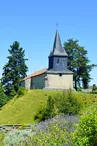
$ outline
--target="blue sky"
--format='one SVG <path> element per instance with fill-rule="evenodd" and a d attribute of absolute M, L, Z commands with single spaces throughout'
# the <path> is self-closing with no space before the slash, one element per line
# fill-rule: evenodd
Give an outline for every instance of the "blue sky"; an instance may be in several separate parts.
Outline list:
<path fill-rule="evenodd" d="M 62 43 L 68 39 L 70 38 L 77 39 L 79 40 L 79 44 L 83 46 L 85 46 L 85 48 L 88 52 L 88 57 L 91 61 L 91 63 L 97 64 L 97 29 L 97 0 L 1 0 L 0 3 L 0 51 L 1 49 L 0 56 L 0 75 L 1 77 L 3 67 L 7 62 L 7 56 L 9 55 L 8 50 L 9 49 L 11 44 L 15 41 L 19 41 L 21 46 L 25 49 L 25 52 L 26 58 L 30 59 L 26 63 L 29 69 L 28 74 L 30 74 L 35 71 L 44 68 L 48 66 L 48 55 L 52 49 L 56 28 L 56 24 L 58 21 L 58 28 Z M 90 84 L 92 85 L 93 83 L 97 84 L 97 68 L 96 68 L 91 72 L 91 76 L 93 79 Z"/>

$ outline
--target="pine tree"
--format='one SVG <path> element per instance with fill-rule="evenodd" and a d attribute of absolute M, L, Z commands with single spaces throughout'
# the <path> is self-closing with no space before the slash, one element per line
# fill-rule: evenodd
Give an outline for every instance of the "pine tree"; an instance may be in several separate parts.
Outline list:
<path fill-rule="evenodd" d="M 8 99 L 9 98 L 5 95 L 4 91 L 4 87 L 3 89 L 1 82 L 0 84 L 0 108 L 7 103 Z"/>
<path fill-rule="evenodd" d="M 68 41 L 64 43 L 64 47 L 66 51 L 69 56 L 68 57 L 68 68 L 72 71 L 74 72 L 74 76 L 75 88 L 76 89 L 82 85 L 83 85 L 84 90 L 86 88 L 88 88 L 88 85 L 91 79 L 90 72 L 94 66 L 97 66 L 93 64 L 89 64 L 90 62 L 90 61 L 87 56 L 87 50 L 85 50 L 83 46 L 81 46 L 78 44 L 78 40 L 69 39 Z"/>
<path fill-rule="evenodd" d="M 16 94 L 19 89 L 20 85 L 20 81 L 25 77 L 26 77 L 26 72 L 28 71 L 28 67 L 26 66 L 25 61 L 28 59 L 25 59 L 25 49 L 24 51 L 22 47 L 21 49 L 19 42 L 15 41 L 10 47 L 11 49 L 8 50 L 10 54 L 11 55 L 6 58 L 8 58 L 8 62 L 3 68 L 3 72 L 1 81 L 3 86 L 5 90 L 6 95 L 11 96 L 9 97 L 13 97 Z"/>

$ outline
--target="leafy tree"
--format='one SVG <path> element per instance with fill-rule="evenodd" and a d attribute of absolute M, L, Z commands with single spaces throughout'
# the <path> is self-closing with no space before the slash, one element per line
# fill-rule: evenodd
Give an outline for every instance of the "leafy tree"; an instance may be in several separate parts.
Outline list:
<path fill-rule="evenodd" d="M 26 66 L 25 61 L 28 59 L 25 59 L 25 49 L 24 51 L 22 47 L 21 49 L 19 42 L 15 41 L 10 47 L 11 49 L 8 50 L 10 54 L 11 55 L 6 58 L 8 58 L 8 62 L 3 68 L 3 72 L 1 81 L 5 89 L 6 96 L 7 95 L 11 97 L 14 96 L 19 89 L 20 85 L 20 81 L 26 76 L 26 72 L 28 71 L 28 67 Z"/>
<path fill-rule="evenodd" d="M 84 89 L 88 87 L 88 83 L 89 83 L 91 79 L 90 72 L 94 66 L 97 66 L 93 64 L 89 64 L 90 61 L 87 56 L 87 52 L 84 48 L 84 47 L 79 45 L 78 42 L 78 40 L 69 39 L 68 41 L 64 43 L 64 47 L 68 55 L 68 68 L 72 71 L 74 72 L 74 79 L 75 85 L 75 89 L 77 89 L 77 87 L 81 87 L 81 83 L 82 84 Z"/>
<path fill-rule="evenodd" d="M 3 89 L 1 82 L 0 84 L 0 108 L 7 103 L 8 99 L 4 92 L 4 87 Z"/>

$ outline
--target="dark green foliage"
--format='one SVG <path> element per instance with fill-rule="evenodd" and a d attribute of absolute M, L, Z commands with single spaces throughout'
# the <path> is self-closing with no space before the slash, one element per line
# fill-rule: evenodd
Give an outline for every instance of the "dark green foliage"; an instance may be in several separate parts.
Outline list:
<path fill-rule="evenodd" d="M 46 110 L 46 108 L 42 106 L 40 106 L 40 108 L 34 117 L 34 120 L 37 120 L 39 122 L 43 120 L 45 120 L 44 115 L 44 114 Z"/>
<path fill-rule="evenodd" d="M 24 52 L 23 48 L 21 48 L 19 43 L 16 41 L 9 47 L 12 48 L 8 50 L 10 54 L 11 55 L 6 58 L 8 58 L 8 62 L 3 68 L 2 81 L 1 79 L 3 86 L 4 86 L 6 95 L 11 96 L 9 97 L 13 97 L 15 94 L 16 96 L 16 94 L 19 89 L 20 85 L 20 81 L 25 77 L 26 77 L 26 73 L 28 69 L 25 63 L 26 60 L 28 60 L 23 57 L 25 57 L 25 53 L 24 55 L 25 51 Z"/>
<path fill-rule="evenodd" d="M 61 94 L 56 94 L 58 95 L 52 98 L 51 96 L 48 98 L 46 107 L 41 107 L 36 115 L 35 114 L 34 120 L 42 121 L 43 119 L 43 121 L 56 115 L 62 113 L 66 115 L 66 114 L 73 115 L 77 115 L 79 113 L 82 106 L 82 103 L 73 95 L 71 90 L 66 91 L 68 92 L 63 92 L 63 94 L 59 95 Z"/>
<path fill-rule="evenodd" d="M 17 93 L 17 95 L 18 97 L 23 96 L 24 96 L 26 91 L 28 90 L 24 89 L 26 88 L 20 87 Z"/>
<path fill-rule="evenodd" d="M 74 72 L 74 76 L 75 88 L 77 91 L 77 87 L 81 87 L 81 83 L 82 84 L 84 89 L 88 88 L 88 83 L 89 83 L 91 79 L 90 74 L 90 72 L 94 66 L 97 66 L 93 64 L 89 64 L 90 61 L 89 60 L 87 56 L 87 52 L 84 48 L 84 47 L 79 45 L 78 42 L 78 40 L 69 39 L 68 41 L 64 43 L 64 47 L 66 51 L 69 56 L 68 57 L 68 68 L 72 71 Z"/>
<path fill-rule="evenodd" d="M 91 90 L 90 94 L 97 94 L 97 88 L 96 84 L 93 84 L 92 91 Z"/>
<path fill-rule="evenodd" d="M 53 115 L 54 105 L 54 100 L 50 95 L 47 101 L 47 105 L 46 112 L 47 118 L 50 117 L 50 119 Z"/>
<path fill-rule="evenodd" d="M 93 91 L 97 91 L 97 87 L 96 84 L 93 84 L 92 92 Z"/>
<path fill-rule="evenodd" d="M 91 91 L 93 92 L 88 92 L 91 94 L 97 94 L 97 91 Z"/>
<path fill-rule="evenodd" d="M 63 94 L 63 96 L 60 96 L 59 94 L 59 96 L 55 98 L 56 104 L 56 108 L 57 108 L 59 113 L 69 114 L 70 115 L 74 115 L 78 114 L 80 110 L 82 105 L 81 104 L 77 99 L 75 96 L 74 97 L 71 90 L 72 89 L 68 90 L 67 95 L 64 91 Z"/>
<path fill-rule="evenodd" d="M 0 108 L 7 103 L 8 99 L 4 92 L 4 90 L 1 83 L 0 84 Z"/>
<path fill-rule="evenodd" d="M 55 115 L 54 112 L 54 100 L 50 95 L 48 98 L 46 107 L 40 107 L 39 111 L 38 112 L 34 118 L 35 120 L 39 121 L 43 121 L 54 116 Z"/>
<path fill-rule="evenodd" d="M 82 89 L 81 88 L 77 88 L 77 91 L 82 91 Z"/>

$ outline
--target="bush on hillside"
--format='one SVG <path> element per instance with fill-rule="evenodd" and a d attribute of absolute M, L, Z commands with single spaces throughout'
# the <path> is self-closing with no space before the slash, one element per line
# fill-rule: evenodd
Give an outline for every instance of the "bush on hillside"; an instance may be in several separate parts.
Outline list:
<path fill-rule="evenodd" d="M 92 91 L 91 90 L 90 94 L 97 94 L 97 88 L 96 84 L 93 84 Z"/>
<path fill-rule="evenodd" d="M 17 93 L 17 97 L 24 96 L 27 91 L 28 90 L 23 87 L 20 87 Z"/>
<path fill-rule="evenodd" d="M 34 118 L 35 121 L 36 119 L 39 123 L 39 121 L 43 121 L 49 118 L 51 118 L 55 115 L 54 112 L 54 100 L 50 95 L 48 98 L 46 107 L 42 106 L 40 108 Z"/>
<path fill-rule="evenodd" d="M 96 84 L 93 84 L 92 91 L 97 91 L 97 87 Z"/>
<path fill-rule="evenodd" d="M 82 91 L 82 88 L 77 88 L 78 93 L 80 91 Z"/>
<path fill-rule="evenodd" d="M 67 91 L 69 92 L 63 92 L 63 94 L 56 94 L 58 95 L 52 98 L 51 96 L 48 98 L 46 107 L 42 107 L 44 106 L 40 107 L 40 108 L 34 118 L 34 120 L 41 121 L 43 121 L 49 118 L 51 118 L 58 114 L 62 113 L 66 115 L 67 114 L 72 115 L 74 115 L 78 114 L 82 106 L 81 102 L 79 101 L 78 100 L 76 97 L 74 97 L 71 90 Z"/>
<path fill-rule="evenodd" d="M 77 126 L 77 129 L 74 133 L 74 146 L 79 146 L 77 145 L 82 146 L 97 146 L 97 105 L 92 107 L 91 107 L 87 113 L 86 113 L 80 118 L 79 123 Z"/>
<path fill-rule="evenodd" d="M 95 91 L 90 92 L 90 94 L 97 94 L 97 90 Z"/>
<path fill-rule="evenodd" d="M 57 108 L 59 113 L 69 114 L 70 115 L 74 115 L 78 114 L 82 106 L 81 101 L 78 100 L 73 94 L 71 90 L 72 89 L 68 90 L 68 92 L 67 93 L 63 92 L 63 95 L 58 95 L 60 96 L 55 97 L 56 105 Z"/>

